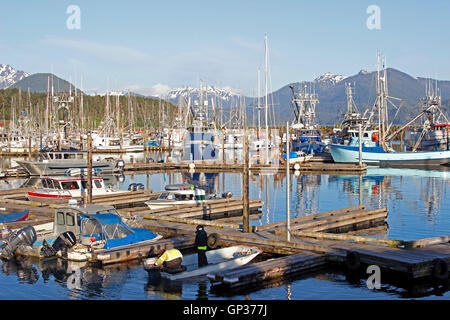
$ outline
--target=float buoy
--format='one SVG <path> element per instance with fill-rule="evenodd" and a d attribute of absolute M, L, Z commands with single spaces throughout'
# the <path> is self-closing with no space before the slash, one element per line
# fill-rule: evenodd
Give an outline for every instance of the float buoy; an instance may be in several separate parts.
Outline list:
<path fill-rule="evenodd" d="M 345 264 L 348 269 L 353 271 L 357 270 L 360 266 L 360 257 L 358 253 L 354 251 L 348 251 L 346 255 Z"/>
<path fill-rule="evenodd" d="M 433 267 L 432 274 L 434 278 L 440 280 L 444 280 L 448 278 L 449 274 L 449 270 L 447 262 L 445 260 L 438 258 L 433 261 Z"/>

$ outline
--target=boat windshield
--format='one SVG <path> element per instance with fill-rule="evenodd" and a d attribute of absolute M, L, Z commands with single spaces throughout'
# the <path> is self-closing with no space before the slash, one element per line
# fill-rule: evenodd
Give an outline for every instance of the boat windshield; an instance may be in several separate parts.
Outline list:
<path fill-rule="evenodd" d="M 53 189 L 61 189 L 61 188 L 58 181 L 55 181 L 51 179 L 42 179 L 42 184 L 44 188 Z"/>
<path fill-rule="evenodd" d="M 175 197 L 173 193 L 166 192 L 162 192 L 158 198 L 158 199 L 163 200 L 171 200 L 175 199 Z"/>
<path fill-rule="evenodd" d="M 75 181 L 63 181 L 62 183 L 61 181 L 62 188 L 65 190 L 78 190 L 79 188 L 79 186 L 77 182 Z"/>
<path fill-rule="evenodd" d="M 132 232 L 120 224 L 109 224 L 104 226 L 104 233 L 106 240 L 119 239 L 121 239 L 128 236 L 132 234 Z"/>

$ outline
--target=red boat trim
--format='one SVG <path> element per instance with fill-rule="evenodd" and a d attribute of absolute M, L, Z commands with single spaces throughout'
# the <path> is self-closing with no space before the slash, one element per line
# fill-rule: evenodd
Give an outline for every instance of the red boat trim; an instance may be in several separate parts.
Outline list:
<path fill-rule="evenodd" d="M 26 215 L 21 218 L 16 220 L 17 221 L 23 221 L 27 219 L 29 215 L 29 211 Z"/>
<path fill-rule="evenodd" d="M 57 195 L 45 194 L 32 192 L 28 192 L 28 195 L 31 196 L 47 198 L 70 198 L 73 196 L 69 195 Z"/>

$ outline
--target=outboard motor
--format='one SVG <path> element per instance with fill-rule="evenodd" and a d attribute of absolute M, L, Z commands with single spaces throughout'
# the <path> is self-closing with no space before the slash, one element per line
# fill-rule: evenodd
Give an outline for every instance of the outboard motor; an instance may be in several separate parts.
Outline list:
<path fill-rule="evenodd" d="M 137 183 L 136 186 L 136 190 L 145 190 L 145 188 L 143 184 L 141 183 Z"/>
<path fill-rule="evenodd" d="M 228 192 L 225 192 L 222 194 L 222 198 L 231 198 L 233 195 L 231 191 L 226 191 Z"/>
<path fill-rule="evenodd" d="M 131 183 L 128 188 L 128 191 L 135 191 L 137 190 L 136 183 Z"/>
<path fill-rule="evenodd" d="M 62 257 L 67 257 L 67 250 L 72 247 L 76 244 L 76 237 L 74 233 L 70 231 L 68 231 L 61 234 L 60 234 L 51 247 L 45 242 L 44 241 L 43 246 L 41 249 L 41 253 L 46 257 L 50 257 L 56 255 L 57 252 L 61 250 Z"/>
<path fill-rule="evenodd" d="M 119 171 L 123 171 L 124 169 L 125 163 L 124 161 L 120 159 L 121 160 L 117 160 L 116 162 L 117 168 L 118 166 Z"/>
<path fill-rule="evenodd" d="M 0 255 L 3 259 L 9 260 L 13 257 L 16 250 L 20 245 L 26 245 L 30 246 L 36 241 L 37 237 L 35 229 L 31 226 L 25 226 L 17 231 L 13 232 L 5 239 L 5 243 Z"/>

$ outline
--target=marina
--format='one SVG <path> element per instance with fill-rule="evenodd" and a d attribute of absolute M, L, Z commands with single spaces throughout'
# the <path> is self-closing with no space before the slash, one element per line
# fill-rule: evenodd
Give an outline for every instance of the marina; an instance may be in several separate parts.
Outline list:
<path fill-rule="evenodd" d="M 449 46 L 441 32 L 448 29 L 448 3 L 407 5 L 410 16 L 433 17 L 424 25 L 391 18 L 406 11 L 398 3 L 358 4 L 274 3 L 180 3 L 162 2 L 101 5 L 85 1 L 75 4 L 5 4 L 4 24 L 10 26 L 0 45 L 0 146 L 0 300 L 26 300 L 143 301 L 146 313 L 157 311 L 170 318 L 243 318 L 249 316 L 249 305 L 262 306 L 256 317 L 271 319 L 289 311 L 268 302 L 296 300 L 337 300 L 335 306 L 313 306 L 314 310 L 354 310 L 341 301 L 374 300 L 450 300 L 450 88 L 448 60 L 445 56 Z M 417 50 L 417 43 L 432 44 L 432 50 Z M 307 310 L 290 302 L 297 312 Z"/>

